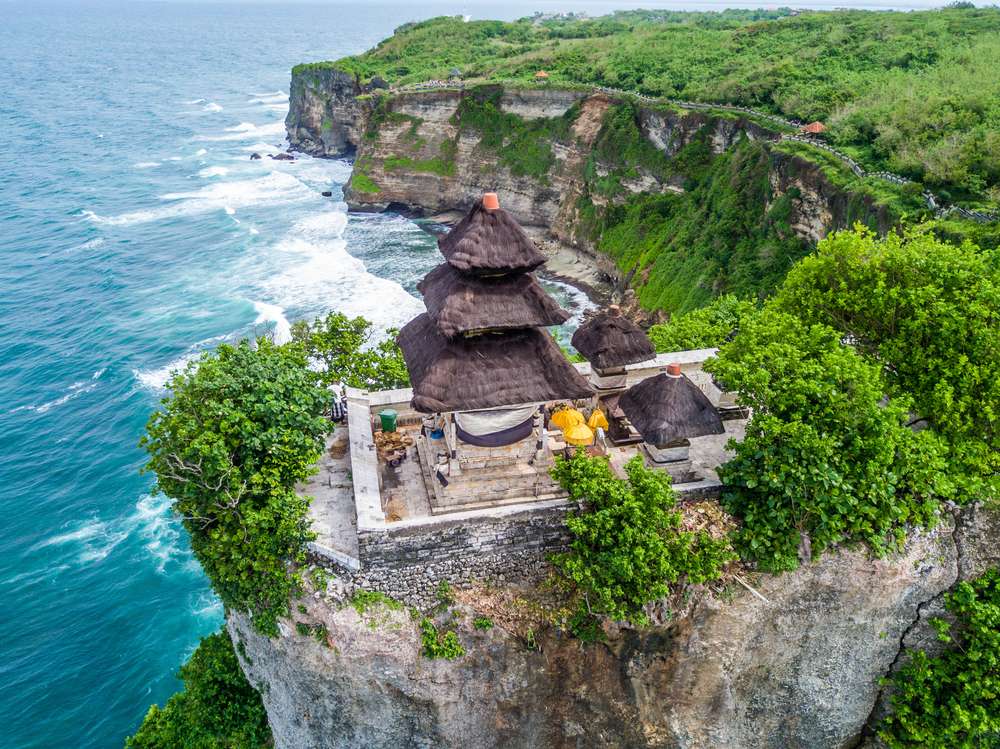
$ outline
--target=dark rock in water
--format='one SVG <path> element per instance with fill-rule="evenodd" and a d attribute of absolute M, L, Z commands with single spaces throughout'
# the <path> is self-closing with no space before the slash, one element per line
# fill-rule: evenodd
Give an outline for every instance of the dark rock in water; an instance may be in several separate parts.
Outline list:
<path fill-rule="evenodd" d="M 275 160 L 286 161 L 293 161 L 294 157 L 288 153 L 280 153 L 278 154 L 273 154 L 269 155 L 271 159 Z"/>
<path fill-rule="evenodd" d="M 332 195 L 332 191 L 322 191 L 321 195 L 324 197 L 331 197 Z"/>
<path fill-rule="evenodd" d="M 259 160 L 262 158 L 260 154 L 256 152 L 255 152 L 250 155 L 250 160 Z"/>

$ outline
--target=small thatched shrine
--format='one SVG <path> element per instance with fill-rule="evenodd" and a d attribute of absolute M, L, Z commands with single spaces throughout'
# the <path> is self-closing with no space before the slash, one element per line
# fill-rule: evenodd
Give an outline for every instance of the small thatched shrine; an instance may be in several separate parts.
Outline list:
<path fill-rule="evenodd" d="M 726 432 L 715 406 L 704 393 L 682 373 L 679 364 L 669 364 L 666 372 L 645 379 L 628 389 L 618 400 L 618 405 L 633 427 L 642 435 L 645 450 L 654 463 L 678 464 L 688 461 L 689 438 Z"/>
<path fill-rule="evenodd" d="M 625 387 L 625 366 L 655 358 L 655 350 L 647 335 L 633 322 L 621 314 L 620 308 L 613 304 L 607 310 L 596 315 L 582 325 L 573 335 L 572 344 L 592 365 L 592 382 L 599 390 Z"/>
<path fill-rule="evenodd" d="M 594 393 L 583 376 L 569 363 L 545 327 L 562 323 L 569 317 L 546 293 L 531 272 L 545 260 L 512 215 L 501 209 L 496 195 L 488 192 L 438 245 L 447 262 L 435 267 L 418 285 L 428 310 L 403 327 L 398 338 L 413 386 L 412 408 L 428 416 L 426 448 L 438 455 L 435 470 L 442 484 L 468 469 L 500 468 L 519 464 L 538 465 L 545 461 L 540 405 L 551 401 L 589 398 Z"/>

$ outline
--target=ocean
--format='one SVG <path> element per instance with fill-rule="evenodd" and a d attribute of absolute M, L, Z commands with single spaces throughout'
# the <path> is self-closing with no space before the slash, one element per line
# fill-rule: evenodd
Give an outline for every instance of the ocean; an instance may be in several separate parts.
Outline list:
<path fill-rule="evenodd" d="M 174 673 L 203 636 L 218 629 L 223 614 L 165 497 L 153 495 L 138 440 L 172 370 L 222 342 L 267 332 L 281 339 L 292 321 L 335 310 L 367 317 L 381 328 L 400 325 L 423 309 L 414 285 L 439 259 L 434 238 L 419 224 L 398 216 L 350 214 L 340 197 L 351 166 L 340 160 L 250 161 L 251 152 L 276 153 L 283 147 L 290 67 L 299 62 L 340 57 L 367 49 L 405 21 L 445 14 L 515 18 L 539 10 L 582 8 L 592 13 L 653 3 L 540 2 L 530 3 L 333 3 L 295 4 L 143 2 L 86 3 L 4 2 L 0 34 L 0 489 L 4 516 L 0 529 L 0 745 L 7 747 L 119 747 L 153 702 L 161 703 L 180 686 Z M 549 286 L 577 314 L 588 301 L 569 286 Z M 671 3 L 675 7 L 719 8 L 737 3 Z"/>

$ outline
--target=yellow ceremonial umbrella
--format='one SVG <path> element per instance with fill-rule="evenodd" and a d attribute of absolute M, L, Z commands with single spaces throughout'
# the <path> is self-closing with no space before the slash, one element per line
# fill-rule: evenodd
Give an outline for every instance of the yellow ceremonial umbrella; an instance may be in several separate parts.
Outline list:
<path fill-rule="evenodd" d="M 564 431 L 575 424 L 584 424 L 585 420 L 583 414 L 575 409 L 569 408 L 557 411 L 551 416 L 551 423 Z"/>
<path fill-rule="evenodd" d="M 584 446 L 592 445 L 594 441 L 594 433 L 585 423 L 580 423 L 574 424 L 563 430 L 563 436 L 566 443 L 571 445 Z"/>
<path fill-rule="evenodd" d="M 609 428 L 609 424 L 605 415 L 601 409 L 595 408 L 587 422 L 587 426 L 593 430 L 600 428 L 607 430 Z"/>

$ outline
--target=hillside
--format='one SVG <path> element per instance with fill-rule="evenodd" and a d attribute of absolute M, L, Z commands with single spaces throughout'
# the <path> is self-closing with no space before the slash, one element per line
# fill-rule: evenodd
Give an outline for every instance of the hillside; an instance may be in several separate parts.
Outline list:
<path fill-rule="evenodd" d="M 447 78 L 456 68 L 466 81 L 505 81 L 532 86 L 536 71 L 546 70 L 550 86 L 600 85 L 685 100 L 744 105 L 800 121 L 823 120 L 828 126 L 828 140 L 873 170 L 884 169 L 900 173 L 970 207 L 994 209 L 1000 198 L 1000 83 L 991 61 L 1000 59 L 1000 9 L 954 8 L 916 13 L 837 12 L 792 14 L 788 11 L 727 11 L 723 13 L 630 12 L 589 20 L 567 19 L 463 22 L 461 18 L 439 18 L 400 27 L 393 36 L 366 53 L 337 61 L 297 66 L 298 74 L 333 68 L 353 74 L 363 83 L 377 76 L 395 86 Z"/>

